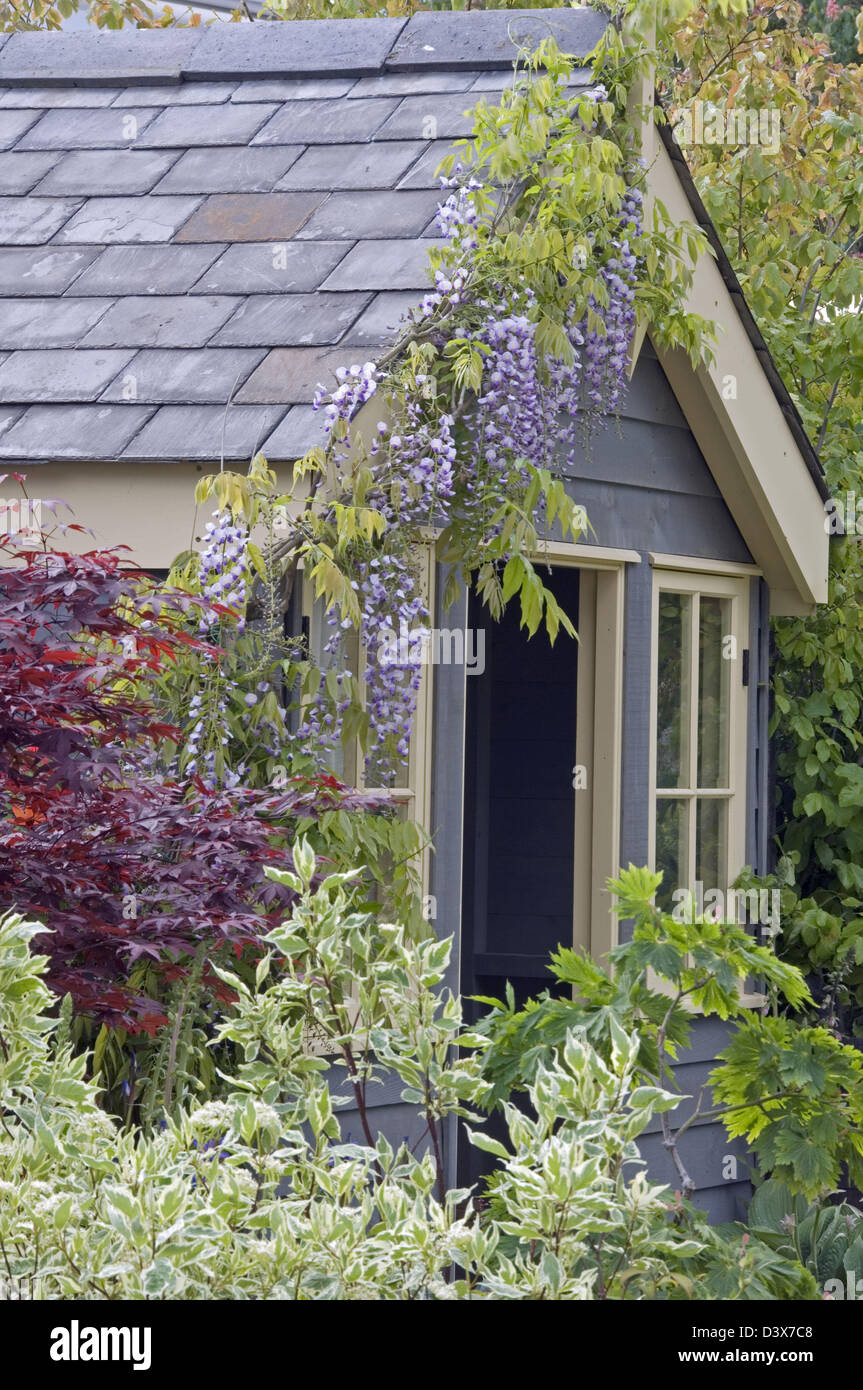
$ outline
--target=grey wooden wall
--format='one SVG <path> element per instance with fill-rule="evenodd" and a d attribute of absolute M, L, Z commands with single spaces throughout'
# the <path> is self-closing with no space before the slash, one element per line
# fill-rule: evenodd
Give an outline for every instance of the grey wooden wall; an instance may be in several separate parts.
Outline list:
<path fill-rule="evenodd" d="M 585 506 L 593 529 L 585 543 L 634 549 L 642 554 L 642 563 L 627 568 L 624 643 L 624 722 L 621 863 L 645 864 L 648 859 L 648 785 L 651 574 L 648 551 L 751 563 L 751 558 L 651 349 L 646 343 L 618 420 L 610 420 L 602 433 L 570 460 L 560 459 L 569 494 Z M 436 900 L 438 934 L 456 936 L 451 986 L 458 988 L 462 866 L 465 673 L 460 667 L 440 665 L 434 669 L 434 710 L 432 830 L 435 842 L 430 889 Z M 767 772 L 767 593 L 762 581 L 752 580 L 747 854 L 756 869 L 766 869 L 770 829 Z M 686 1142 L 686 1158 L 698 1189 L 695 1201 L 719 1221 L 739 1217 L 748 1191 L 744 1150 L 728 1142 L 720 1125 L 701 1122 L 693 1127 Z M 696 1021 L 692 1047 L 676 1070 L 682 1093 L 697 1095 L 723 1042 L 726 1028 L 712 1019 Z M 376 1096 L 380 1125 L 395 1143 L 406 1135 L 417 1138 L 408 1108 L 399 1103 L 397 1088 L 386 1087 Z M 674 1172 L 656 1130 L 645 1137 L 643 1150 L 651 1178 L 674 1185 Z M 436 626 L 452 628 L 465 621 L 465 597 L 453 609 L 435 614 Z M 456 1134 L 449 1132 L 447 1147 L 450 1183 L 455 1181 Z M 342 1120 L 343 1131 L 356 1135 L 357 1127 L 348 1110 Z M 729 1157 L 737 1159 L 737 1177 L 730 1177 Z"/>
<path fill-rule="evenodd" d="M 645 864 L 648 860 L 651 574 L 648 551 L 746 563 L 752 560 L 651 349 L 645 345 L 618 426 L 613 422 L 589 452 L 582 451 L 567 469 L 568 489 L 586 508 L 595 533 L 587 542 L 638 550 L 643 563 L 627 567 L 625 601 L 621 863 Z M 750 598 L 750 689 L 748 725 L 747 858 L 756 870 L 766 871 L 770 830 L 767 772 L 768 593 L 762 580 L 752 580 Z M 744 1146 L 729 1142 L 721 1124 L 697 1122 L 686 1135 L 684 1157 L 697 1186 L 695 1202 L 718 1221 L 740 1218 L 749 1190 Z M 727 1036 L 727 1026 L 710 1019 L 695 1022 L 691 1049 L 675 1070 L 681 1092 L 697 1097 Z M 652 1179 L 675 1184 L 672 1164 L 662 1147 L 657 1125 L 641 1146 Z M 685 1118 L 692 1106 L 685 1101 L 672 1118 Z"/>

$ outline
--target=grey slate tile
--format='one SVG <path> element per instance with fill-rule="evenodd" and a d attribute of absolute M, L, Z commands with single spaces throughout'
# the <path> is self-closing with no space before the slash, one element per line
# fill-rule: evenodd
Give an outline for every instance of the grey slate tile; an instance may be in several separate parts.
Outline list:
<path fill-rule="evenodd" d="M 99 254 L 95 248 L 58 249 L 51 246 L 37 249 L 0 248 L 0 294 L 9 296 L 61 294 Z"/>
<path fill-rule="evenodd" d="M 390 344 L 397 338 L 400 323 L 410 310 L 419 304 L 423 294 L 417 291 L 385 291 L 376 295 L 351 328 L 350 333 L 351 342 L 361 346 L 372 347 Z"/>
<path fill-rule="evenodd" d="M 397 99 L 369 99 L 353 102 L 327 99 L 323 100 L 300 100 L 284 104 L 252 140 L 251 144 L 308 144 L 353 143 L 370 138 L 397 107 Z"/>
<path fill-rule="evenodd" d="M 235 387 L 243 383 L 257 367 L 265 353 L 264 349 L 205 348 L 197 350 L 149 349 L 139 352 L 103 393 L 100 399 L 117 401 L 133 399 L 141 403 L 226 403 Z"/>
<path fill-rule="evenodd" d="M 412 16 L 390 53 L 386 65 L 388 70 L 419 70 L 431 66 L 444 69 L 471 66 L 477 69 L 511 66 L 519 45 L 527 42 L 534 48 L 547 36 L 554 37 L 562 51 L 584 58 L 593 49 L 607 26 L 607 17 L 599 12 L 581 7 L 538 13 L 534 10 L 479 11 L 444 13 L 418 13 Z"/>
<path fill-rule="evenodd" d="M 270 148 L 249 149 L 244 145 L 213 149 L 201 148 L 186 150 L 158 185 L 158 193 L 202 193 L 269 192 L 302 152 L 303 146 L 282 146 Z"/>
<path fill-rule="evenodd" d="M 120 88 L 104 88 L 59 86 L 55 87 L 15 87 L 6 90 L 0 99 L 0 107 L 24 109 L 79 108 L 95 108 L 109 106 L 120 94 Z"/>
<path fill-rule="evenodd" d="M 441 179 L 436 170 L 443 159 L 451 154 L 455 155 L 453 166 L 453 173 L 458 163 L 465 164 L 465 151 L 459 148 L 450 140 L 437 140 L 427 147 L 426 151 L 400 182 L 399 189 L 423 188 L 441 189 Z"/>
<path fill-rule="evenodd" d="M 440 138 L 463 137 L 472 134 L 474 126 L 473 108 L 478 98 L 468 93 L 457 93 L 411 97 L 404 98 L 396 111 L 382 124 L 374 138 L 379 140 L 400 139 L 414 139 L 435 140 Z"/>
<path fill-rule="evenodd" d="M 120 453 L 153 412 L 153 408 L 133 405 L 40 405 L 29 408 L 10 430 L 0 436 L 0 458 L 21 459 L 113 459 Z"/>
<path fill-rule="evenodd" d="M 289 170 L 278 186 L 282 188 L 344 190 L 367 188 L 391 188 L 426 147 L 420 141 L 402 142 L 393 141 L 373 143 L 365 142 L 326 146 L 314 146 L 306 150 Z"/>
<path fill-rule="evenodd" d="M 202 39 L 202 29 L 96 30 L 88 26 L 84 31 L 52 33 L 48 36 L 37 33 L 16 33 L 0 53 L 0 83 L 9 77 L 17 84 L 30 80 L 34 83 L 65 78 L 74 73 L 77 82 L 91 82 L 116 86 L 118 76 L 147 72 L 151 84 L 155 79 L 151 69 L 174 70 L 178 78 L 181 67 L 187 65 Z"/>
<path fill-rule="evenodd" d="M 24 349 L 74 347 L 114 302 L 110 299 L 33 298 L 5 298 L 0 307 L 0 348 Z"/>
<path fill-rule="evenodd" d="M 430 288 L 432 280 L 428 262 L 428 253 L 432 240 L 381 240 L 358 243 L 322 285 L 324 290 L 370 290 Z"/>
<path fill-rule="evenodd" d="M 0 408 L 0 436 L 7 432 L 16 421 L 19 420 L 27 407 L 19 406 L 7 407 Z"/>
<path fill-rule="evenodd" d="M 195 246 L 119 246 L 106 248 L 74 283 L 69 291 L 69 295 L 171 295 L 187 292 L 224 248 L 217 245 Z M 57 254 L 72 255 L 72 251 Z"/>
<path fill-rule="evenodd" d="M 232 406 L 225 412 L 223 405 L 167 405 L 160 408 L 139 434 L 128 446 L 123 456 L 130 459 L 217 460 L 224 454 L 226 460 L 249 460 L 272 431 L 285 411 L 284 406 Z"/>
<path fill-rule="evenodd" d="M 80 199 L 38 199 L 27 197 L 1 197 L 0 202 L 0 244 L 11 245 L 40 245 L 48 241 L 71 217 L 80 204 Z"/>
<path fill-rule="evenodd" d="M 59 239 L 66 243 L 124 243 L 165 242 L 170 240 L 178 229 L 187 221 L 200 202 L 199 197 L 145 195 L 131 198 L 92 198 L 86 202 L 75 217 L 64 227 Z"/>
<path fill-rule="evenodd" d="M 103 109 L 56 109 L 45 112 L 20 140 L 18 145 L 19 149 L 115 149 L 132 148 L 155 117 L 155 111 L 142 108 L 131 108 L 123 110 L 107 108 Z M 33 113 L 19 113 L 28 117 Z"/>
<path fill-rule="evenodd" d="M 132 352 L 89 351 L 78 348 L 14 351 L 0 366 L 0 400 L 17 403 L 55 401 L 94 401 L 105 387 L 132 357 Z"/>
<path fill-rule="evenodd" d="M 246 143 L 278 109 L 274 104 L 259 104 L 237 105 L 228 102 L 215 106 L 181 106 L 169 108 L 158 115 L 141 135 L 139 143 L 145 147 L 180 148 Z"/>
<path fill-rule="evenodd" d="M 336 348 L 279 348 L 269 352 L 234 398 L 238 404 L 283 402 L 293 404 L 311 402 L 319 383 L 331 390 L 336 384 L 336 370 L 341 366 L 350 366 L 356 355 L 356 349 L 339 344 Z"/>
<path fill-rule="evenodd" d="M 403 73 L 387 72 L 360 79 L 354 86 L 350 94 L 352 98 L 372 96 L 384 96 L 401 97 L 414 94 L 461 92 L 468 90 L 474 83 L 478 75 L 475 71 L 453 72 L 436 71 Z"/>
<path fill-rule="evenodd" d="M 114 306 L 84 339 L 85 347 L 203 347 L 217 330 L 223 325 L 241 301 L 228 296 L 198 297 L 172 296 L 130 296 L 116 302 Z"/>
<path fill-rule="evenodd" d="M 42 182 L 37 191 L 38 196 L 71 194 L 98 195 L 109 189 L 113 195 L 147 193 L 168 170 L 177 157 L 176 153 L 160 153 L 155 151 L 135 150 L 110 151 L 104 150 L 80 150 L 65 154 Z"/>
<path fill-rule="evenodd" d="M 236 82 L 188 82 L 173 84 L 163 84 L 150 87 L 142 86 L 131 86 L 120 92 L 113 103 L 115 107 L 135 106 L 147 106 L 164 107 L 183 105 L 217 104 L 229 100 L 236 87 Z"/>
<path fill-rule="evenodd" d="M 59 152 L 2 152 L 0 156 L 0 194 L 7 195 L 28 193 L 60 157 Z"/>
<path fill-rule="evenodd" d="M 209 196 L 175 238 L 179 242 L 208 242 L 282 241 L 293 236 L 323 199 L 322 193 L 276 192 L 269 194 L 227 194 Z"/>
<path fill-rule="evenodd" d="M 350 247 L 344 242 L 320 242 L 308 243 L 289 241 L 281 243 L 242 243 L 231 246 L 205 272 L 194 286 L 193 293 L 230 294 L 279 294 L 308 292 L 314 290 L 338 263 Z"/>
<path fill-rule="evenodd" d="M 294 405 L 276 430 L 265 439 L 262 449 L 269 462 L 294 460 L 300 458 L 311 448 L 324 444 L 326 440 L 324 425 L 325 417 L 323 411 L 314 411 L 310 405 Z"/>
<path fill-rule="evenodd" d="M 479 75 L 473 83 L 471 90 L 485 92 L 492 91 L 497 92 L 503 90 L 504 86 L 512 86 L 512 76 L 496 71 L 489 71 Z M 589 84 L 592 76 L 591 69 L 586 67 L 577 67 L 572 69 L 566 87 L 581 87 Z"/>
<path fill-rule="evenodd" d="M 367 303 L 368 294 L 328 294 L 318 293 L 274 296 L 252 296 L 245 301 L 233 318 L 213 339 L 213 345 L 240 346 L 300 346 L 336 343 L 341 339 Z"/>
<path fill-rule="evenodd" d="M 2 110 L 0 114 L 0 150 L 7 149 L 14 145 L 23 134 L 39 120 L 41 113 L 26 110 L 22 111 Z"/>
<path fill-rule="evenodd" d="M 425 228 L 437 209 L 439 198 L 434 191 L 361 191 L 333 193 L 308 219 L 297 234 L 297 239 L 337 239 L 352 240 L 418 236 Z"/>
<path fill-rule="evenodd" d="M 211 25 L 204 28 L 201 44 L 187 69 L 202 77 L 218 77 L 272 74 L 280 77 L 286 73 L 314 76 L 376 73 L 381 70 L 394 42 L 405 25 L 405 19 L 364 19 L 359 23 L 334 20 L 297 20 L 268 27 L 265 45 L 260 42 L 257 25 Z"/>
<path fill-rule="evenodd" d="M 237 87 L 231 99 L 237 103 L 261 101 L 274 101 L 279 102 L 304 99 L 342 98 L 351 91 L 357 81 L 353 77 L 341 78 L 315 78 L 290 79 L 290 78 L 259 81 L 245 80 Z"/>

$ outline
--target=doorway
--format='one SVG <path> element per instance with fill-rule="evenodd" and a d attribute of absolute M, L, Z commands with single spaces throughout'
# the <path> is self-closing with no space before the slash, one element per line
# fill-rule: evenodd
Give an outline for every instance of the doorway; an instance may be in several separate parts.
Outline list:
<path fill-rule="evenodd" d="M 519 625 L 519 603 L 510 603 L 499 622 L 491 622 L 483 605 L 471 593 L 468 622 L 476 630 L 485 629 L 485 668 L 467 681 L 463 904 L 462 909 L 462 993 L 502 996 L 508 979 L 520 1001 L 552 984 L 547 968 L 550 951 L 573 942 L 576 736 L 579 643 L 561 630 L 553 646 L 543 627 L 531 638 Z M 560 565 L 542 579 L 577 628 L 579 617 L 579 570 Z"/>

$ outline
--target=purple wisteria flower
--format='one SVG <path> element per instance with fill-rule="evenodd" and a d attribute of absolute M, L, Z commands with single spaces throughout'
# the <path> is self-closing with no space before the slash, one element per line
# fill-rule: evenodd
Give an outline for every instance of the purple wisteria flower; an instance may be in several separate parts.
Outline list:
<path fill-rule="evenodd" d="M 479 517 L 487 496 L 497 503 L 514 479 L 526 484 L 528 463 L 541 468 L 553 467 L 563 441 L 573 459 L 580 431 L 589 430 L 599 416 L 616 411 L 623 390 L 635 321 L 636 258 L 631 243 L 641 232 L 642 202 L 639 190 L 630 188 L 623 198 L 607 239 L 591 251 L 608 303 L 589 300 L 591 311 L 603 321 L 604 333 L 588 326 L 586 316 L 576 319 L 574 305 L 562 323 L 572 354 L 542 361 L 536 342 L 538 313 L 535 297 L 528 287 L 514 295 L 511 289 L 485 290 L 485 298 L 474 303 L 485 319 L 471 335 L 483 353 L 482 382 L 464 432 L 468 446 L 458 457 L 454 419 L 424 398 L 425 377 L 415 377 L 419 391 L 403 404 L 397 425 L 381 421 L 370 447 L 372 482 L 365 501 L 384 516 L 390 541 L 427 523 L 445 525 L 450 520 L 459 482 L 458 515 Z M 365 555 L 355 563 L 352 582 L 360 605 L 360 636 L 369 724 L 368 763 L 380 771 L 389 749 L 406 762 L 421 673 L 421 643 L 412 643 L 399 663 L 379 660 L 380 651 L 392 649 L 395 633 L 424 626 L 429 618 L 407 550 L 396 553 Z M 439 311 L 443 320 L 465 300 L 471 254 L 478 249 L 478 182 L 456 167 L 454 178 L 441 180 L 447 196 L 438 207 L 437 224 L 453 253 L 412 317 L 417 324 Z M 384 381 L 375 362 L 341 368 L 331 397 L 319 386 L 313 406 L 325 406 L 332 461 L 346 463 L 350 447 L 347 424 Z M 322 674 L 319 698 L 312 702 L 296 738 L 335 746 L 350 699 L 350 671 Z M 332 662 L 344 654 L 345 629 L 353 625 L 333 612 L 324 656 Z M 587 96 L 597 102 L 608 100 L 604 88 L 596 87 Z"/>

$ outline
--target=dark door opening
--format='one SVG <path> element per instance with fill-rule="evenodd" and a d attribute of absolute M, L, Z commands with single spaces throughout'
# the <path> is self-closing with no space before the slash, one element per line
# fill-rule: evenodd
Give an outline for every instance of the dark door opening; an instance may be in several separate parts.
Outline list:
<path fill-rule="evenodd" d="M 470 624 L 485 627 L 485 672 L 469 677 L 466 738 L 462 984 L 463 993 L 501 994 L 507 978 L 522 998 L 548 985 L 547 956 L 559 944 L 573 943 L 574 813 L 573 775 L 576 733 L 577 642 L 561 630 L 553 647 L 543 628 L 530 639 L 519 625 L 519 603 L 510 604 L 499 623 L 491 622 L 484 607 L 471 595 Z M 542 578 L 574 624 L 578 618 L 579 570 L 562 566 Z"/>
<path fill-rule="evenodd" d="M 512 984 L 518 1004 L 547 988 L 563 993 L 547 970 L 550 951 L 573 942 L 575 797 L 572 782 L 576 755 L 577 642 L 561 631 L 553 647 L 543 629 L 530 638 L 519 625 L 520 605 L 510 604 L 499 623 L 491 622 L 482 604 L 471 593 L 468 623 L 485 629 L 485 669 L 467 680 L 462 926 L 462 994 L 503 997 L 507 980 Z M 579 575 L 576 568 L 560 567 L 542 578 L 574 625 L 578 619 Z M 459 1182 L 474 1184 L 494 1166 L 492 1158 L 468 1144 L 461 1135 L 459 1145 Z M 487 1132 L 503 1139 L 503 1120 L 498 1114 L 487 1122 Z M 473 1019 L 485 1008 L 465 999 L 466 1018 Z"/>

